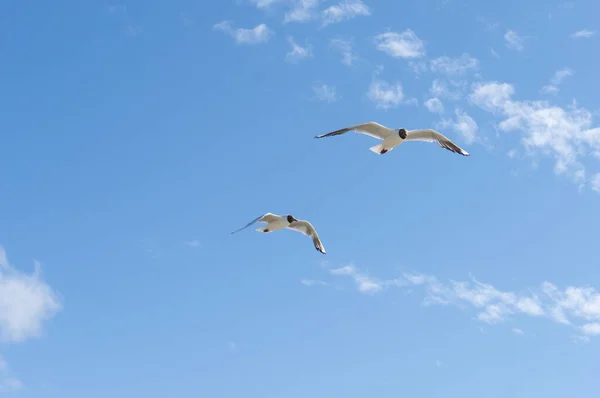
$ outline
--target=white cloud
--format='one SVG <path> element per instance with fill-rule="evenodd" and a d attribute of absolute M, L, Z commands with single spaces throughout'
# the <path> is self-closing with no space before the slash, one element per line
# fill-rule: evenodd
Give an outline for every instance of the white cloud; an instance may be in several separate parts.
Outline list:
<path fill-rule="evenodd" d="M 469 281 L 457 281 L 451 280 L 447 283 L 441 282 L 434 276 L 422 274 L 406 273 L 400 278 L 386 280 L 366 275 L 354 266 L 347 266 L 329 271 L 333 276 L 348 276 L 353 279 L 359 292 L 373 294 L 380 293 L 387 287 L 421 287 L 424 291 L 423 305 L 427 306 L 438 305 L 446 306 L 451 304 L 460 308 L 475 310 L 477 320 L 491 325 L 506 322 L 517 316 L 551 320 L 559 324 L 570 325 L 583 334 L 581 337 L 600 335 L 600 293 L 593 288 L 569 286 L 562 290 L 549 282 L 544 282 L 536 289 L 527 289 L 528 293 L 513 291 L 502 291 L 490 284 L 480 282 L 473 278 Z M 512 332 L 523 335 L 522 329 L 514 328 Z"/>
<path fill-rule="evenodd" d="M 221 31 L 233 37 L 236 43 L 241 44 L 256 44 L 263 43 L 269 40 L 273 33 L 265 24 L 260 24 L 251 29 L 239 28 L 233 28 L 230 21 L 223 21 L 216 24 L 213 28 Z"/>
<path fill-rule="evenodd" d="M 351 277 L 355 282 L 357 286 L 359 292 L 369 294 L 377 293 L 383 289 L 383 285 L 377 280 L 357 271 L 354 266 L 349 265 L 339 268 L 331 270 L 331 274 L 336 275 L 347 275 Z"/>
<path fill-rule="evenodd" d="M 551 85 L 546 85 L 542 87 L 540 91 L 543 94 L 555 94 L 559 92 L 559 88 L 557 86 Z"/>
<path fill-rule="evenodd" d="M 18 379 L 11 377 L 6 377 L 0 376 L 0 392 L 11 392 L 16 391 L 22 389 L 23 385 L 23 383 Z"/>
<path fill-rule="evenodd" d="M 498 125 L 499 129 L 504 132 L 517 131 L 523 135 L 522 142 L 525 148 L 530 154 L 550 155 L 555 158 L 555 174 L 568 174 L 576 183 L 581 184 L 586 173 L 581 161 L 587 152 L 595 156 L 600 153 L 600 128 L 592 128 L 592 116 L 591 112 L 574 104 L 566 109 L 551 104 L 547 101 L 519 101 L 512 98 L 515 92 L 514 87 L 508 83 L 488 82 L 475 85 L 470 96 L 470 101 L 481 108 L 504 118 Z"/>
<path fill-rule="evenodd" d="M 365 274 L 352 265 L 348 265 L 343 267 L 330 270 L 330 274 L 337 276 L 348 276 L 353 279 L 359 292 L 365 294 L 375 294 L 382 291 L 388 287 L 393 286 L 401 286 L 406 284 L 406 281 L 398 279 L 388 280 L 383 281 Z"/>
<path fill-rule="evenodd" d="M 442 102 L 439 98 L 435 97 L 427 100 L 424 104 L 427 109 L 431 112 L 434 113 L 443 113 L 444 111 L 444 107 Z"/>
<path fill-rule="evenodd" d="M 474 142 L 477 136 L 478 126 L 474 119 L 465 112 L 458 108 L 454 110 L 456 118 L 453 120 L 444 120 L 440 123 L 442 127 L 449 127 L 462 135 L 467 144 L 470 144 Z"/>
<path fill-rule="evenodd" d="M 600 323 L 596 322 L 594 323 L 589 323 L 582 326 L 582 331 L 585 335 L 589 335 L 593 336 L 600 335 Z"/>
<path fill-rule="evenodd" d="M 452 80 L 448 82 L 438 79 L 432 80 L 432 85 L 429 91 L 434 97 L 438 97 L 447 99 L 455 101 L 460 99 L 463 95 L 463 91 L 466 83 L 459 81 L 454 81 Z"/>
<path fill-rule="evenodd" d="M 537 297 L 529 298 L 531 297 L 525 297 L 519 299 L 516 304 L 517 308 L 522 312 L 529 315 L 534 316 L 540 316 L 544 315 L 544 311 L 540 305 Z"/>
<path fill-rule="evenodd" d="M 284 23 L 295 22 L 305 22 L 309 21 L 317 17 L 316 9 L 319 3 L 319 0 L 296 0 L 293 8 L 284 15 Z"/>
<path fill-rule="evenodd" d="M 416 75 L 420 75 L 423 73 L 428 71 L 428 66 L 427 62 L 420 60 L 413 59 L 407 62 L 409 66 Z"/>
<path fill-rule="evenodd" d="M 188 246 L 193 248 L 197 248 L 201 246 L 201 245 L 200 241 L 196 240 L 191 240 L 193 241 L 187 241 L 183 243 Z"/>
<path fill-rule="evenodd" d="M 446 56 L 439 57 L 430 61 L 432 71 L 444 73 L 448 75 L 462 75 L 471 70 L 477 70 L 479 66 L 479 60 L 466 53 L 458 57 L 453 58 Z"/>
<path fill-rule="evenodd" d="M 332 39 L 330 42 L 331 47 L 337 51 L 342 55 L 342 62 L 344 65 L 351 66 L 354 61 L 358 58 L 353 52 L 352 46 L 351 42 L 345 40 L 339 39 Z"/>
<path fill-rule="evenodd" d="M 592 178 L 591 183 L 591 187 L 594 191 L 599 192 L 600 192 L 600 173 L 596 173 Z"/>
<path fill-rule="evenodd" d="M 514 334 L 519 335 L 524 335 L 524 331 L 521 329 L 517 328 L 513 328 L 512 331 Z"/>
<path fill-rule="evenodd" d="M 337 101 L 339 98 L 336 93 L 335 87 L 324 84 L 315 84 L 313 87 L 313 91 L 319 100 L 331 103 Z"/>
<path fill-rule="evenodd" d="M 570 35 L 571 38 L 589 38 L 593 37 L 596 33 L 595 31 L 591 31 L 586 29 L 581 30 L 577 31 Z"/>
<path fill-rule="evenodd" d="M 24 386 L 21 381 L 13 377 L 12 376 L 9 368 L 7 364 L 4 360 L 0 354 L 0 393 L 5 392 L 10 392 L 15 391 L 20 389 Z"/>
<path fill-rule="evenodd" d="M 556 85 L 560 85 L 565 78 L 569 76 L 572 76 L 573 73 L 571 69 L 567 68 L 562 68 L 564 69 L 557 70 L 551 79 L 551 84 Z"/>
<path fill-rule="evenodd" d="M 266 8 L 270 7 L 275 4 L 278 3 L 282 2 L 284 0 L 250 0 L 250 2 L 254 4 L 257 8 Z"/>
<path fill-rule="evenodd" d="M 425 55 L 425 44 L 410 28 L 400 33 L 392 32 L 388 32 L 377 35 L 375 39 L 377 49 L 384 52 L 393 57 L 400 58 L 418 58 Z"/>
<path fill-rule="evenodd" d="M 367 96 L 371 101 L 375 103 L 376 107 L 385 110 L 397 107 L 403 104 L 415 104 L 417 100 L 413 98 L 406 100 L 404 95 L 402 86 L 400 82 L 390 83 L 386 81 L 378 79 L 374 79 L 371 83 L 367 92 Z"/>
<path fill-rule="evenodd" d="M 61 304 L 52 288 L 43 281 L 39 264 L 35 262 L 35 271 L 31 274 L 25 274 L 15 269 L 8 263 L 4 247 L 0 244 L 0 339 L 9 342 L 21 342 L 33 337 L 39 336 L 42 330 L 43 323 L 53 317 L 61 308 Z"/>
<path fill-rule="evenodd" d="M 320 280 L 303 279 L 300 281 L 303 285 L 308 286 L 326 286 L 329 284 L 325 282 Z"/>
<path fill-rule="evenodd" d="M 288 37 L 288 42 L 291 47 L 290 51 L 287 53 L 285 58 L 287 62 L 295 63 L 303 59 L 312 57 L 312 51 L 309 46 L 305 47 L 300 46 L 294 41 L 292 37 Z"/>
<path fill-rule="evenodd" d="M 558 93 L 560 85 L 565 78 L 573 74 L 572 70 L 568 68 L 562 68 L 564 69 L 557 70 L 554 74 L 550 80 L 550 84 L 542 87 L 541 92 L 545 94 L 553 94 Z"/>
<path fill-rule="evenodd" d="M 371 13 L 369 7 L 360 0 L 343 0 L 337 4 L 329 7 L 322 12 L 323 26 L 330 25 L 328 24 L 336 23 L 359 16 L 369 16 Z"/>
<path fill-rule="evenodd" d="M 506 46 L 510 49 L 518 51 L 522 51 L 524 48 L 524 40 L 518 33 L 510 29 L 505 32 L 504 38 L 506 42 Z"/>

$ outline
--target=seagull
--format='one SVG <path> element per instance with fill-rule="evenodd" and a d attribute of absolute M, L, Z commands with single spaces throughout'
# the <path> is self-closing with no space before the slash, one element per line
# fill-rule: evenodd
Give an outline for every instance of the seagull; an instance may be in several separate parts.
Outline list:
<path fill-rule="evenodd" d="M 339 135 L 343 134 L 349 131 L 354 131 L 360 133 L 382 140 L 381 144 L 369 148 L 372 152 L 382 155 L 388 152 L 406 141 L 414 141 L 437 142 L 441 147 L 458 154 L 465 156 L 470 156 L 469 153 L 458 146 L 449 139 L 437 131 L 430 129 L 407 130 L 403 128 L 397 129 L 391 129 L 375 122 L 367 122 L 328 133 L 316 136 L 315 138 L 321 138 Z"/>
<path fill-rule="evenodd" d="M 326 255 L 325 249 L 316 231 L 310 222 L 303 220 L 298 220 L 291 215 L 282 216 L 270 213 L 266 213 L 253 220 L 243 227 L 230 233 L 233 234 L 246 228 L 257 222 L 264 222 L 268 225 L 255 229 L 255 231 L 260 232 L 267 233 L 287 228 L 301 233 L 312 238 L 313 243 L 316 250 Z"/>

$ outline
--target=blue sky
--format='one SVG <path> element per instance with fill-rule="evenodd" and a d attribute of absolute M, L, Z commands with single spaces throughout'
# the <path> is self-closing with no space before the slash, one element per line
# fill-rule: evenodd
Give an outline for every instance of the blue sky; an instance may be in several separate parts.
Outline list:
<path fill-rule="evenodd" d="M 560 397 L 591 394 L 599 388 L 600 302 L 598 260 L 600 165 L 598 1 L 467 2 L 430 0 L 402 2 L 344 0 L 128 1 L 124 3 L 66 0 L 47 4 L 10 0 L 0 4 L 0 183 L 0 394 L 24 397 L 308 397 Z M 379 157 L 367 149 L 378 141 L 356 133 L 314 141 L 313 136 L 370 120 L 396 128 L 436 128 L 473 155 L 462 158 L 433 144 L 413 143 Z M 263 235 L 250 230 L 228 234 L 266 211 L 312 221 L 328 251 L 326 257 L 314 250 L 309 239 L 290 230 Z"/>

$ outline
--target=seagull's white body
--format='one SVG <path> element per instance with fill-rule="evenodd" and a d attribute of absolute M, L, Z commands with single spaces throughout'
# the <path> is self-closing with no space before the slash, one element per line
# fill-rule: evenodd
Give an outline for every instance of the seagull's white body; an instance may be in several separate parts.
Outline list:
<path fill-rule="evenodd" d="M 263 227 L 258 228 L 254 231 L 261 232 L 271 232 L 283 229 L 289 226 L 290 223 L 285 216 L 281 216 L 269 213 L 266 214 L 260 217 L 258 221 L 267 223 L 267 225 Z"/>
<path fill-rule="evenodd" d="M 265 214 L 253 220 L 243 227 L 231 233 L 233 234 L 240 231 L 248 227 L 257 222 L 264 222 L 268 224 L 254 230 L 258 232 L 268 233 L 287 228 L 304 234 L 312 238 L 315 249 L 326 255 L 324 247 L 314 227 L 308 221 L 296 219 L 290 215 L 282 216 L 270 213 L 265 213 Z"/>
<path fill-rule="evenodd" d="M 321 138 L 339 135 L 352 131 L 363 134 L 382 140 L 381 144 L 368 148 L 373 152 L 379 154 L 384 154 L 407 141 L 437 142 L 441 147 L 464 156 L 469 156 L 469 153 L 459 147 L 449 139 L 437 131 L 430 129 L 407 130 L 403 129 L 392 129 L 374 122 L 369 122 L 345 128 L 317 136 L 314 138 Z"/>

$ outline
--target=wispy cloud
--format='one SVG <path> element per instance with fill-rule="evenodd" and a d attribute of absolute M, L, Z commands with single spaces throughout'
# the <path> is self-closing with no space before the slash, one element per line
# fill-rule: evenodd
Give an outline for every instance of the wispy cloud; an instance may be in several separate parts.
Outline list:
<path fill-rule="evenodd" d="M 522 329 L 518 328 L 513 328 L 512 331 L 514 334 L 519 335 L 524 335 L 524 331 Z"/>
<path fill-rule="evenodd" d="M 230 21 L 223 21 L 214 25 L 214 29 L 221 31 L 233 37 L 236 43 L 241 44 L 256 44 L 263 43 L 269 40 L 273 33 L 265 24 L 261 24 L 257 25 L 253 28 L 248 29 L 244 28 L 233 28 Z"/>
<path fill-rule="evenodd" d="M 330 274 L 336 277 L 348 277 L 352 279 L 359 293 L 372 295 L 381 293 L 388 288 L 393 287 L 414 289 L 419 287 L 423 292 L 422 304 L 426 307 L 431 306 L 455 306 L 464 310 L 475 310 L 475 319 L 484 324 L 494 325 L 512 321 L 519 317 L 527 317 L 550 320 L 558 324 L 571 326 L 582 338 L 600 335 L 600 292 L 591 287 L 568 286 L 562 290 L 554 284 L 546 281 L 536 288 L 527 288 L 520 291 L 508 290 L 501 290 L 490 284 L 481 282 L 472 277 L 467 281 L 454 281 L 444 282 L 431 275 L 416 273 L 405 273 L 400 277 L 392 279 L 381 279 L 365 273 L 352 265 L 342 267 L 330 270 Z M 511 330 L 516 334 L 524 334 L 521 329 L 515 327 Z"/>
<path fill-rule="evenodd" d="M 327 8 L 322 13 L 322 25 L 325 26 L 330 24 L 337 23 L 354 18 L 358 16 L 369 16 L 371 13 L 369 7 L 360 0 L 344 0 Z"/>
<path fill-rule="evenodd" d="M 0 244 L 0 340 L 5 343 L 20 343 L 32 338 L 38 337 L 42 332 L 43 324 L 61 310 L 62 306 L 56 294 L 50 286 L 43 280 L 40 265 L 36 260 L 34 264 L 34 272 L 30 274 L 24 273 L 11 266 L 8 260 L 4 247 Z M 23 385 L 20 380 L 12 376 L 9 367 L 0 355 L 0 392 L 8 392 L 21 389 Z"/>
<path fill-rule="evenodd" d="M 499 25 L 498 23 L 493 23 L 481 16 L 477 16 L 479 17 L 476 17 L 477 22 L 478 22 L 484 25 L 486 30 L 492 30 L 496 29 Z"/>
<path fill-rule="evenodd" d="M 62 307 L 58 297 L 50 286 L 43 281 L 39 263 L 35 262 L 35 271 L 31 274 L 25 274 L 10 266 L 3 245 L 0 246 L 0 340 L 17 343 L 40 335 L 43 323 L 54 316 Z"/>
<path fill-rule="evenodd" d="M 184 242 L 185 245 L 190 247 L 193 248 L 197 248 L 201 246 L 201 245 L 200 241 L 196 240 L 190 240 L 192 241 L 188 241 Z"/>
<path fill-rule="evenodd" d="M 351 66 L 355 60 L 359 59 L 353 52 L 352 44 L 350 41 L 339 39 L 332 39 L 330 42 L 330 46 L 335 50 L 341 54 L 342 58 L 342 62 L 344 65 Z"/>
<path fill-rule="evenodd" d="M 507 30 L 504 36 L 505 42 L 506 42 L 506 46 L 510 49 L 518 51 L 523 51 L 524 49 L 524 42 L 525 42 L 524 38 L 519 35 L 516 31 L 512 30 L 508 29 L 510 30 Z"/>
<path fill-rule="evenodd" d="M 292 37 L 288 37 L 287 40 L 291 47 L 290 51 L 287 53 L 285 58 L 287 62 L 295 63 L 303 59 L 312 57 L 312 51 L 309 46 L 303 47 L 297 44 Z"/>
<path fill-rule="evenodd" d="M 388 32 L 380 34 L 375 37 L 376 45 L 377 49 L 384 52 L 393 57 L 398 58 L 407 58 L 409 59 L 421 57 L 425 55 L 425 44 L 410 28 L 400 33 L 392 32 Z"/>
<path fill-rule="evenodd" d="M 442 127 L 449 127 L 455 131 L 461 134 L 467 144 L 472 144 L 475 140 L 477 136 L 478 126 L 474 119 L 470 116 L 464 111 L 457 108 L 455 111 L 455 119 L 448 120 L 444 120 L 440 123 Z"/>
<path fill-rule="evenodd" d="M 376 107 L 385 110 L 397 107 L 403 104 L 415 104 L 417 100 L 413 98 L 406 100 L 404 95 L 403 88 L 400 82 L 390 83 L 384 80 L 378 79 L 374 79 L 371 83 L 368 89 L 367 96 L 371 101 L 375 103 Z"/>
<path fill-rule="evenodd" d="M 443 113 L 444 111 L 444 107 L 442 101 L 438 98 L 434 97 L 427 100 L 424 104 L 425 106 L 430 112 L 435 113 Z"/>
<path fill-rule="evenodd" d="M 593 190 L 600 193 L 600 173 L 596 173 L 592 178 L 590 184 L 590 185 L 592 189 Z"/>
<path fill-rule="evenodd" d="M 365 273 L 360 271 L 352 265 L 348 265 L 343 267 L 330 270 L 330 274 L 337 276 L 348 276 L 353 279 L 359 292 L 366 294 L 374 294 L 380 292 L 389 287 L 394 286 L 401 286 L 407 282 L 397 279 L 399 280 L 382 280 L 372 277 Z"/>
<path fill-rule="evenodd" d="M 327 286 L 330 285 L 326 282 L 319 280 L 303 279 L 300 281 L 303 285 L 308 286 Z"/>
<path fill-rule="evenodd" d="M 507 132 L 513 131 L 522 132 L 522 143 L 529 154 L 552 155 L 555 159 L 554 172 L 559 175 L 564 174 L 568 175 L 578 184 L 585 183 L 585 171 L 581 158 L 587 153 L 597 157 L 600 152 L 600 128 L 592 128 L 592 112 L 578 106 L 574 103 L 566 109 L 552 104 L 547 101 L 521 101 L 513 99 L 515 91 L 513 85 L 506 83 L 489 82 L 476 84 L 470 96 L 470 102 L 487 111 L 505 118 L 498 125 L 499 130 Z"/>
<path fill-rule="evenodd" d="M 570 37 L 575 39 L 582 38 L 590 38 L 594 36 L 595 36 L 596 32 L 590 30 L 585 29 L 577 31 L 570 35 Z"/>
<path fill-rule="evenodd" d="M 0 356 L 0 393 L 4 392 L 5 393 L 11 392 L 19 390 L 23 387 L 23 383 L 18 379 L 12 376 L 9 368 L 7 364 L 4 360 L 2 356 Z"/>
<path fill-rule="evenodd" d="M 282 2 L 286 0 L 248 0 L 258 8 L 262 8 L 261 9 L 270 7 L 275 4 Z"/>
<path fill-rule="evenodd" d="M 595 322 L 593 323 L 588 323 L 582 326 L 581 329 L 583 333 L 587 336 L 595 336 L 600 335 L 600 322 Z"/>
<path fill-rule="evenodd" d="M 477 70 L 479 67 L 479 60 L 466 53 L 458 57 L 454 57 L 454 58 L 446 56 L 439 57 L 430 61 L 432 71 L 443 73 L 449 75 L 462 75 L 471 70 Z"/>
<path fill-rule="evenodd" d="M 568 68 L 562 68 L 564 69 L 557 70 L 554 74 L 550 80 L 550 84 L 542 87 L 541 93 L 548 94 L 555 94 L 559 92 L 559 87 L 563 80 L 567 77 L 573 74 L 572 70 Z"/>
<path fill-rule="evenodd" d="M 317 16 L 317 8 L 319 4 L 319 0 L 295 0 L 294 5 L 292 9 L 285 13 L 284 18 L 284 23 L 295 22 L 306 22 L 315 19 Z"/>
<path fill-rule="evenodd" d="M 338 100 L 339 98 L 336 91 L 335 87 L 322 83 L 317 83 L 313 85 L 313 91 L 317 98 L 318 99 L 325 102 L 332 103 Z"/>
<path fill-rule="evenodd" d="M 462 81 L 457 81 L 453 80 L 447 81 L 439 79 L 432 80 L 432 85 L 429 91 L 431 95 L 435 97 L 444 98 L 450 100 L 457 101 L 463 97 L 466 84 Z"/>

